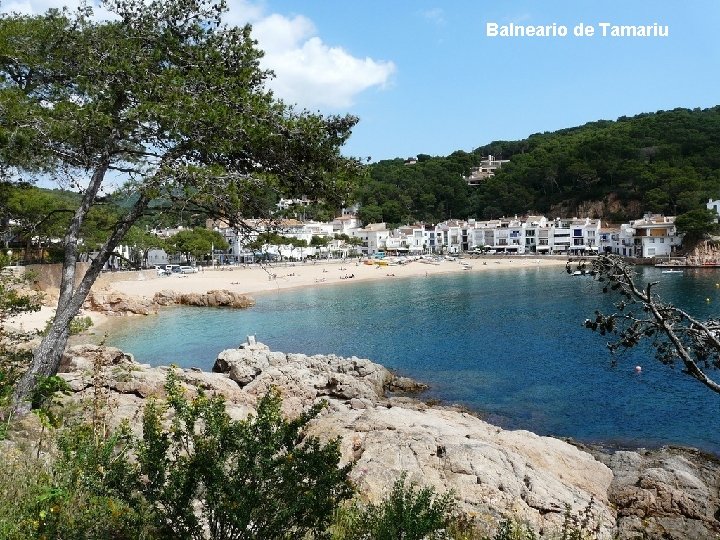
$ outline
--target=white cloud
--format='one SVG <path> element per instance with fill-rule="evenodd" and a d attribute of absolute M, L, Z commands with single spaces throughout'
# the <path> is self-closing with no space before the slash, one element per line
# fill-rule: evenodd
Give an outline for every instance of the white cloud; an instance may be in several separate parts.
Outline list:
<path fill-rule="evenodd" d="M 392 62 L 356 57 L 340 47 L 325 44 L 318 35 L 313 22 L 300 14 L 290 17 L 278 14 L 265 15 L 260 11 L 255 13 L 255 17 L 247 20 L 253 24 L 253 33 L 265 55 L 262 61 L 263 67 L 274 71 L 276 78 L 269 82 L 269 86 L 280 98 L 307 108 L 325 108 L 338 109 L 350 107 L 361 92 L 374 87 L 385 88 L 396 69 Z M 230 15 L 234 13 L 235 7 L 232 3 Z M 247 3 L 242 4 L 247 10 Z"/>
<path fill-rule="evenodd" d="M 317 107 L 344 108 L 352 105 L 357 94 L 371 87 L 384 87 L 395 68 L 391 62 L 379 62 L 369 58 L 362 59 L 352 56 L 341 48 L 327 46 L 318 37 L 312 37 L 298 46 L 277 52 L 268 53 L 265 60 L 267 65 L 275 71 L 277 78 L 271 82 L 271 87 L 277 95 L 288 101 L 297 103 L 305 107 Z"/>
<path fill-rule="evenodd" d="M 272 70 L 277 76 L 268 83 L 277 96 L 288 102 L 307 108 L 343 109 L 352 106 L 359 94 L 370 88 L 386 88 L 396 68 L 392 62 L 354 56 L 341 47 L 328 45 L 317 35 L 317 30 L 311 20 L 301 15 L 287 16 L 274 13 L 268 14 L 264 3 L 251 2 L 247 0 L 229 0 L 229 10 L 224 19 L 228 24 L 241 25 L 250 22 L 253 26 L 253 35 L 265 55 L 261 63 L 264 68 Z M 80 0 L 15 0 L 0 4 L 0 12 L 41 13 L 52 7 L 61 7 L 65 5 L 73 9 L 79 5 Z M 108 12 L 96 7 L 96 19 L 108 19 Z"/>

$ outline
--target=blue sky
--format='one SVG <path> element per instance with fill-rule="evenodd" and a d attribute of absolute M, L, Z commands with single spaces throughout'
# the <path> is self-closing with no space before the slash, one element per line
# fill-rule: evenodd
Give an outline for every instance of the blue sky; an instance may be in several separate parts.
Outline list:
<path fill-rule="evenodd" d="M 665 1 L 450 1 L 444 2 L 371 0 L 347 2 L 268 0 L 267 9 L 286 15 L 300 14 L 311 20 L 324 43 L 342 47 L 354 56 L 392 62 L 395 68 L 384 85 L 371 87 L 356 95 L 348 111 L 362 118 L 347 149 L 352 154 L 380 159 L 424 153 L 443 156 L 457 149 L 470 150 L 493 140 L 523 138 L 533 133 L 573 126 L 596 120 L 678 107 L 708 107 L 720 104 L 720 2 L 715 0 Z M 593 24 L 604 22 L 627 25 L 658 24 L 670 26 L 668 38 L 490 38 L 485 35 L 486 22 L 530 24 Z"/>
<path fill-rule="evenodd" d="M 493 140 L 524 138 L 533 133 L 569 127 L 591 121 L 678 107 L 703 108 L 720 104 L 720 7 L 718 0 L 669 1 L 620 0 L 449 0 L 444 2 L 420 0 L 303 0 L 230 0 L 229 23 L 252 22 L 261 47 L 267 51 L 265 63 L 277 73 L 272 89 L 287 101 L 326 113 L 353 113 L 361 119 L 344 153 L 374 160 L 425 154 L 446 155 L 457 149 L 469 151 Z M 601 21 L 621 25 L 668 25 L 670 37 L 644 38 L 593 37 L 505 38 L 486 36 L 486 23 L 533 25 L 558 24 L 572 29 L 579 22 L 597 27 Z M 0 9 L 35 13 L 68 2 L 59 0 L 3 0 Z"/>

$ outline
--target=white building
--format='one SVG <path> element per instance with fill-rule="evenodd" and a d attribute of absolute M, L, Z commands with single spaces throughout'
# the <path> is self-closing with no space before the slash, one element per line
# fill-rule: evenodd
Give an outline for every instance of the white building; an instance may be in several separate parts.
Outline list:
<path fill-rule="evenodd" d="M 351 230 L 351 236 L 360 238 L 363 242 L 361 249 L 362 253 L 366 255 L 372 255 L 379 252 L 384 252 L 386 247 L 386 241 L 390 235 L 390 231 L 386 228 L 386 222 L 369 224 L 365 228 Z"/>
<path fill-rule="evenodd" d="M 358 217 L 354 214 L 344 214 L 340 216 L 335 218 L 331 223 L 333 226 L 333 232 L 337 234 L 350 234 L 349 231 L 353 229 L 361 228 L 361 222 Z"/>
<path fill-rule="evenodd" d="M 642 219 L 632 221 L 628 224 L 622 224 L 619 236 L 620 243 L 618 255 L 640 258 L 669 257 L 682 243 L 682 236 L 678 235 L 674 223 L 675 217 L 650 214 L 646 214 Z"/>
<path fill-rule="evenodd" d="M 706 205 L 706 209 L 714 211 L 717 215 L 717 219 L 720 223 L 720 200 L 715 200 L 709 199 L 708 203 Z"/>

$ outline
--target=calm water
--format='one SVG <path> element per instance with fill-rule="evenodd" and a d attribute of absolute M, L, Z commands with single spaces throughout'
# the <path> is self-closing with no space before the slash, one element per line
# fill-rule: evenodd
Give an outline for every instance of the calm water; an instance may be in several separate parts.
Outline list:
<path fill-rule="evenodd" d="M 615 368 L 605 346 L 606 339 L 583 328 L 581 323 L 599 307 L 610 310 L 610 300 L 589 277 L 570 277 L 560 268 L 472 273 L 317 288 L 257 296 L 257 306 L 248 310 L 172 308 L 160 316 L 119 322 L 107 342 L 133 353 L 138 360 L 155 364 L 173 363 L 210 369 L 219 350 L 238 346 L 251 333 L 274 350 L 311 354 L 324 353 L 365 357 L 432 385 L 425 397 L 466 405 L 498 425 L 610 445 L 650 446 L 668 443 L 695 446 L 720 455 L 720 397 L 681 373 L 655 361 L 649 348 L 621 354 Z M 699 316 L 710 316 L 720 305 L 720 271 L 688 271 L 684 274 L 663 274 L 652 268 L 643 270 L 643 280 L 661 280 L 657 291 Z M 640 375 L 633 373 L 636 363 L 644 368 Z"/>

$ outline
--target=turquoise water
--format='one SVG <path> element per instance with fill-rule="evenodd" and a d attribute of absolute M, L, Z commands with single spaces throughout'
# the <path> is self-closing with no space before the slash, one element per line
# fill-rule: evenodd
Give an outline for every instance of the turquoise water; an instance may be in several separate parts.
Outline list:
<path fill-rule="evenodd" d="M 432 385 L 424 397 L 465 405 L 497 425 L 615 446 L 653 446 L 667 443 L 694 446 L 720 455 L 720 397 L 687 376 L 654 360 L 650 347 L 623 353 L 614 367 L 602 337 L 581 327 L 597 308 L 611 310 L 611 301 L 589 277 L 571 277 L 559 268 L 457 274 L 313 288 L 257 296 L 257 306 L 248 310 L 169 308 L 162 316 L 124 321 L 116 327 L 107 342 L 134 354 L 138 360 L 155 364 L 173 363 L 210 369 L 219 350 L 238 346 L 251 333 L 274 350 L 311 354 L 324 353 L 365 357 Z M 644 269 L 643 280 L 661 280 L 657 291 L 699 316 L 711 316 L 720 304 L 720 271 L 688 271 L 684 274 L 662 274 L 655 269 Z M 644 368 L 639 376 L 633 369 L 638 363 Z"/>

